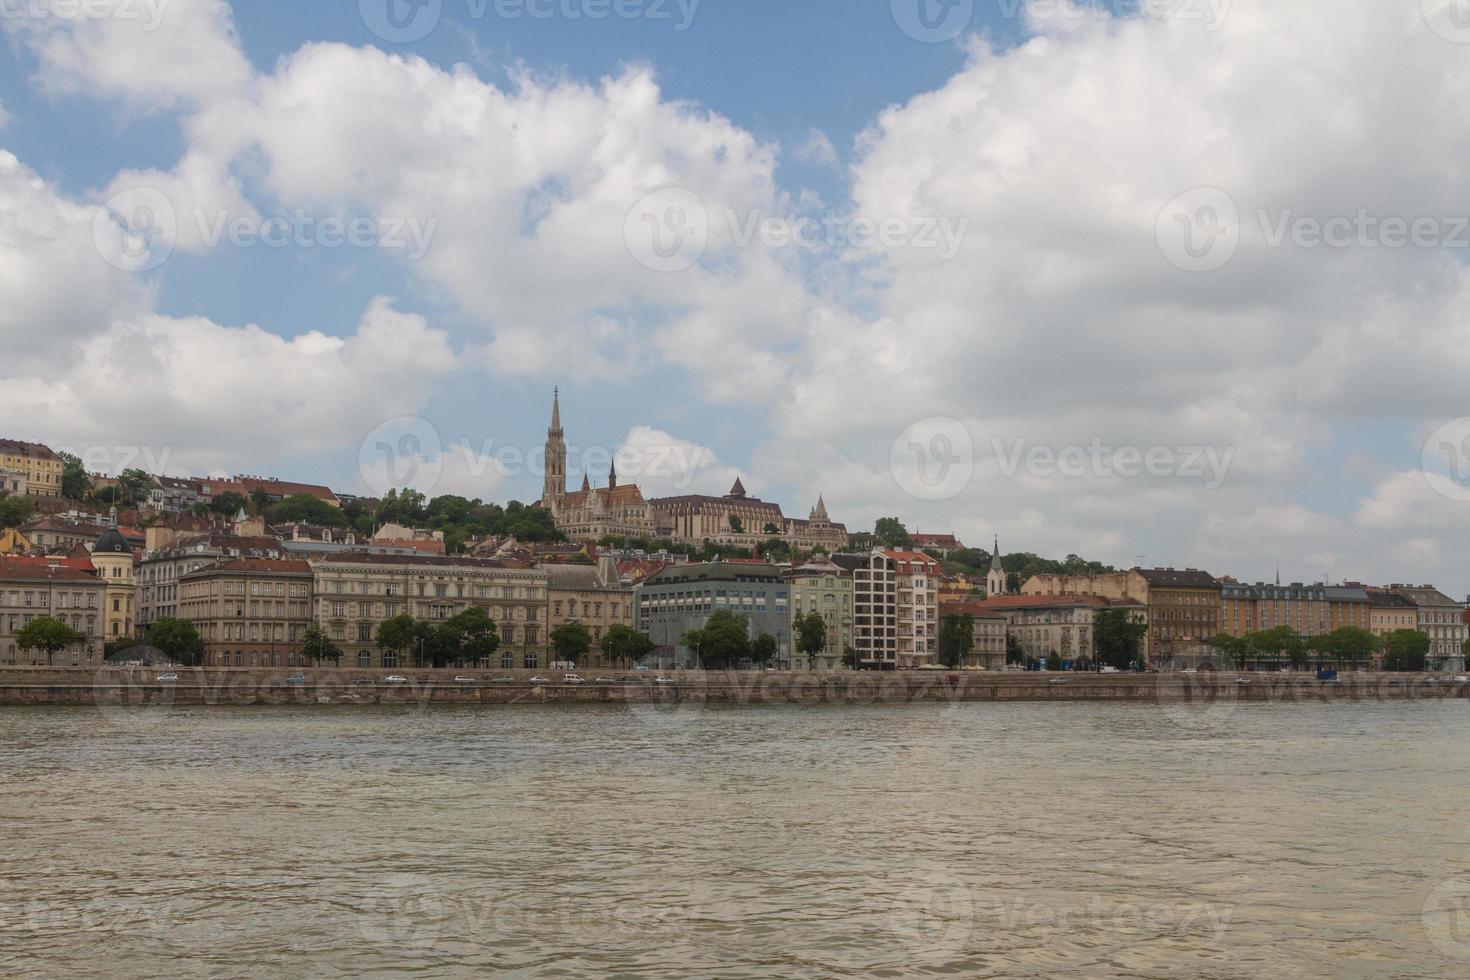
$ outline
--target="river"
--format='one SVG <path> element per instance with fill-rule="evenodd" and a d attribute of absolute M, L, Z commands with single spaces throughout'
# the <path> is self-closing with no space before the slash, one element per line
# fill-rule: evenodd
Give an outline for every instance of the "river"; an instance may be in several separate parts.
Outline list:
<path fill-rule="evenodd" d="M 8 977 L 689 976 L 750 977 L 1464 977 L 1470 974 L 1470 701 L 1215 705 L 989 703 L 856 707 L 173 708 L 0 708 L 0 973 Z"/>

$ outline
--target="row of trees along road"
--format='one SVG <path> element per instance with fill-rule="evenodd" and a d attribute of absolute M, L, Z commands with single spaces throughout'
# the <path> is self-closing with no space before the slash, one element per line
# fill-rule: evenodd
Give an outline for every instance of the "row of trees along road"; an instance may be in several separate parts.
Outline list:
<path fill-rule="evenodd" d="M 1383 651 L 1384 669 L 1392 671 L 1421 671 L 1426 669 L 1430 642 L 1428 636 L 1416 630 L 1398 630 L 1379 637 L 1360 627 L 1341 627 L 1327 634 L 1304 639 L 1291 626 L 1280 626 L 1269 630 L 1251 632 L 1242 636 L 1218 635 L 1208 642 L 1226 661 L 1243 670 L 1248 664 L 1273 665 L 1284 663 L 1299 669 L 1313 662 L 1334 662 L 1343 668 L 1349 663 L 1370 663 L 1374 654 Z"/>

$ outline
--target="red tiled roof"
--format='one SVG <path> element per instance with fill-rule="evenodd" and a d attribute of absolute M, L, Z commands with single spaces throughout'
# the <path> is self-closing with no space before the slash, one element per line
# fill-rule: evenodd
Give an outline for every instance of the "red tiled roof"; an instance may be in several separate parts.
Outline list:
<path fill-rule="evenodd" d="M 901 562 L 918 563 L 938 568 L 940 564 L 932 557 L 920 552 L 896 550 L 886 550 L 882 553 L 892 560 Z"/>
<path fill-rule="evenodd" d="M 941 612 L 969 612 L 973 614 L 1003 612 L 1018 609 L 1087 606 L 1095 608 L 1124 608 L 1129 607 L 1142 608 L 1143 604 L 1133 599 L 1113 599 L 1099 596 L 1083 595 L 1042 595 L 1038 596 L 1000 596 L 982 600 L 958 600 L 941 604 Z"/>
<path fill-rule="evenodd" d="M 305 560 L 233 559 L 192 572 L 182 577 L 202 576 L 217 573 L 250 574 L 291 574 L 312 575 L 311 565 Z"/>
<path fill-rule="evenodd" d="M 21 559 L 5 558 L 0 560 L 0 578 L 9 581 L 49 581 L 96 582 L 100 581 L 94 570 L 86 571 L 60 562 L 48 563 L 47 559 Z"/>

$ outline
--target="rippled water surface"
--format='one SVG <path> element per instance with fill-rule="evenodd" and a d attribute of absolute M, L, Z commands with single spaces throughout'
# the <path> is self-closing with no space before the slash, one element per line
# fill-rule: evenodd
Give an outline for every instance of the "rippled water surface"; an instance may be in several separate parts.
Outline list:
<path fill-rule="evenodd" d="M 1150 705 L 1043 704 L 819 708 L 227 709 L 0 709 L 0 975 L 19 976 L 837 976 L 1470 977 L 1470 702 L 1240 706 L 1202 715 Z"/>

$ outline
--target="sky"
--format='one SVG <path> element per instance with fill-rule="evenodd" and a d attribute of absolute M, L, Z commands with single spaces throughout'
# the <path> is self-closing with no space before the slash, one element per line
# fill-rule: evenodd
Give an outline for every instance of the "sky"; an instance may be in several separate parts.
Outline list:
<path fill-rule="evenodd" d="M 574 481 L 606 482 L 609 463 L 651 495 L 725 492 L 733 481 L 803 517 L 822 494 L 834 518 L 859 529 L 886 515 L 978 545 L 1127 564 L 1198 567 L 1248 580 L 1436 582 L 1454 596 L 1470 594 L 1470 414 L 1469 221 L 1461 170 L 1470 138 L 1470 24 L 1453 0 L 888 0 L 331 0 L 0 0 L 0 431 L 79 453 L 93 469 L 276 475 L 374 495 L 396 485 L 494 500 L 536 500 L 553 387 L 560 387 Z"/>

